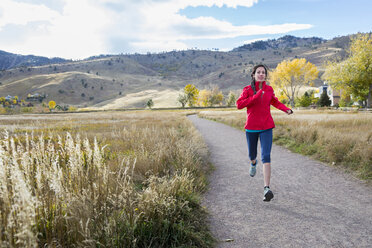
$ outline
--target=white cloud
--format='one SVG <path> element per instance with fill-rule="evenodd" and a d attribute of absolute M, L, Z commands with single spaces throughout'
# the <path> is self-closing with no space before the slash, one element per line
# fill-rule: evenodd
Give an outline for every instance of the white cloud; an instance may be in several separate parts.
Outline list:
<path fill-rule="evenodd" d="M 257 41 L 265 41 L 269 39 L 267 38 L 258 38 L 256 39 L 246 40 L 241 43 L 246 44 L 248 44 L 253 43 Z"/>
<path fill-rule="evenodd" d="M 24 25 L 31 22 L 40 21 L 50 21 L 54 19 L 58 16 L 58 12 L 52 10 L 48 8 L 44 5 L 36 5 L 24 3 L 15 2 L 10 0 L 1 0 L 0 5 L 1 14 L 0 17 L 0 30 L 5 26 L 9 24 Z"/>
<path fill-rule="evenodd" d="M 1 0 L 0 7 L 0 31 L 10 25 L 17 25 L 25 29 L 32 29 L 36 32 L 27 32 L 27 37 L 22 39 L 22 45 L 18 42 L 9 43 L 0 41 L 0 49 L 12 52 L 27 54 L 31 53 L 46 56 L 57 56 L 67 58 L 83 58 L 94 55 L 105 53 L 134 52 L 152 52 L 167 51 L 175 49 L 188 49 L 187 43 L 201 39 L 209 39 L 213 40 L 255 35 L 286 33 L 293 30 L 309 29 L 311 25 L 293 23 L 263 26 L 253 25 L 247 25 L 237 26 L 227 21 L 219 20 L 212 17 L 200 17 L 191 19 L 179 14 L 180 10 L 189 6 L 193 7 L 202 6 L 211 7 L 213 6 L 235 8 L 239 6 L 252 7 L 259 0 L 78 0 L 62 0 L 64 5 L 62 12 L 57 12 L 43 5 L 18 2 L 11 0 Z"/>
<path fill-rule="evenodd" d="M 188 49 L 187 45 L 181 42 L 173 41 L 146 41 L 142 42 L 131 42 L 130 45 L 134 47 L 137 52 L 142 53 L 148 52 L 150 50 L 147 48 L 151 47 L 151 52 L 158 52 L 167 51 L 171 50 L 168 48 L 172 48 L 174 50 L 184 50 Z"/>
<path fill-rule="evenodd" d="M 180 42 L 198 39 L 218 39 L 233 38 L 241 36 L 284 33 L 292 31 L 311 28 L 310 24 L 300 24 L 290 23 L 278 25 L 270 25 L 266 26 L 250 25 L 236 26 L 226 21 L 218 20 L 212 17 L 201 17 L 190 19 L 179 14 L 179 10 L 191 6 L 205 6 L 210 7 L 214 5 L 221 7 L 225 4 L 226 6 L 231 7 L 241 6 L 250 7 L 259 0 L 237 0 L 233 1 L 221 0 L 190 0 L 188 1 L 177 0 L 173 1 L 144 1 L 140 3 L 141 7 L 136 8 L 140 11 L 136 17 L 140 17 L 136 27 L 136 38 L 145 42 L 136 44 L 148 45 L 141 48 L 151 50 L 156 48 L 150 44 L 156 44 L 156 47 L 167 47 L 167 44 L 178 44 L 165 50 L 177 49 L 177 46 L 181 48 Z"/>
<path fill-rule="evenodd" d="M 100 5 L 94 4 L 88 0 L 81 0 L 77 1 L 71 0 L 64 0 L 64 6 L 62 14 L 47 8 L 43 5 L 36 5 L 25 3 L 18 3 L 7 0 L 2 0 L 0 7 L 2 13 L 7 13 L 0 18 L 0 28 L 10 25 L 20 25 L 24 28 L 34 28 L 33 32 L 28 32 L 28 36 L 23 41 L 21 46 L 18 41 L 11 44 L 0 44 L 0 47 L 4 50 L 24 54 L 34 54 L 52 57 L 56 56 L 75 59 L 82 58 L 97 54 L 97 52 L 108 52 L 105 48 L 103 37 L 103 31 L 105 27 L 109 25 L 110 19 L 102 9 Z M 41 23 L 35 28 L 32 24 L 37 21 Z"/>
<path fill-rule="evenodd" d="M 176 0 L 174 1 L 163 1 L 166 2 L 172 2 L 175 7 L 179 9 L 182 9 L 190 6 L 191 7 L 195 7 L 202 6 L 211 7 L 213 6 L 222 7 L 225 5 L 226 7 L 235 8 L 239 6 L 246 7 L 252 7 L 253 5 L 254 4 L 258 2 L 258 0 L 184 0 L 186 1 L 180 0 Z"/>

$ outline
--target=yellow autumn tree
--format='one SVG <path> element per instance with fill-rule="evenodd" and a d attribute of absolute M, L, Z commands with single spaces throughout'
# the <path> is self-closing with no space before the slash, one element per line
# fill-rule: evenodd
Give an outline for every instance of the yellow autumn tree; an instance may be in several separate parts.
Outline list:
<path fill-rule="evenodd" d="M 279 91 L 281 92 L 277 95 L 276 95 L 279 101 L 285 104 L 289 103 L 288 102 L 288 99 L 286 95 L 285 95 L 283 91 Z"/>
<path fill-rule="evenodd" d="M 288 99 L 292 107 L 294 107 L 294 98 L 298 97 L 298 93 L 301 87 L 307 85 L 311 85 L 314 80 L 318 77 L 318 73 L 317 67 L 313 64 L 307 61 L 303 58 L 299 59 L 287 60 L 282 61 L 270 75 L 269 79 L 274 88 L 279 90 L 283 92 Z"/>
<path fill-rule="evenodd" d="M 211 102 L 212 107 L 214 105 L 221 105 L 223 101 L 224 97 L 222 92 L 217 85 L 213 86 L 212 87 L 212 91 L 211 89 L 212 93 L 211 100 L 210 100 Z"/>
<path fill-rule="evenodd" d="M 333 61 L 327 62 L 325 72 L 322 77 L 329 82 L 334 88 L 343 90 L 344 96 L 346 92 L 353 95 L 353 97 L 362 102 L 367 101 L 366 105 L 370 108 L 372 104 L 372 44 L 371 33 L 367 34 L 359 34 L 351 38 L 350 50 L 348 51 L 349 55 L 347 59 L 341 62 Z"/>
<path fill-rule="evenodd" d="M 12 104 L 15 105 L 19 104 L 18 103 L 18 96 L 14 96 L 14 99 L 12 100 Z"/>
<path fill-rule="evenodd" d="M 201 106 L 205 107 L 210 106 L 210 103 L 211 93 L 212 95 L 211 91 L 207 90 L 208 89 L 204 89 L 199 92 L 198 103 Z"/>
<path fill-rule="evenodd" d="M 195 105 L 197 101 L 198 97 L 199 91 L 196 87 L 196 86 L 192 84 L 187 84 L 184 89 L 184 93 L 186 96 L 187 102 L 189 105 L 191 107 Z"/>
<path fill-rule="evenodd" d="M 56 106 L 56 105 L 55 101 L 51 100 L 53 101 L 49 101 L 48 105 L 50 110 L 53 110 Z"/>
<path fill-rule="evenodd" d="M 217 85 L 211 85 L 210 84 L 209 89 L 204 89 L 199 92 L 198 103 L 201 107 L 202 106 L 206 107 L 216 105 L 221 105 L 224 98 L 222 91 L 221 91 Z"/>

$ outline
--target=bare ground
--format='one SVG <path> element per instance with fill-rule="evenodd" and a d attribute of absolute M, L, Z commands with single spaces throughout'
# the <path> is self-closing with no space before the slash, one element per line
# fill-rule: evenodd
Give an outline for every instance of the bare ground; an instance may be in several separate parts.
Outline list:
<path fill-rule="evenodd" d="M 371 187 L 337 169 L 274 145 L 272 151 L 272 171 L 271 188 L 275 196 L 271 202 L 263 202 L 263 187 L 262 162 L 257 168 L 257 174 L 253 179 L 249 175 L 249 166 L 247 145 L 244 132 L 219 123 L 199 118 L 195 115 L 188 117 L 201 133 L 210 151 L 210 159 L 216 168 L 210 176 L 210 186 L 203 203 L 209 209 L 211 230 L 219 241 L 216 247 L 355 247 L 372 247 L 372 198 Z"/>

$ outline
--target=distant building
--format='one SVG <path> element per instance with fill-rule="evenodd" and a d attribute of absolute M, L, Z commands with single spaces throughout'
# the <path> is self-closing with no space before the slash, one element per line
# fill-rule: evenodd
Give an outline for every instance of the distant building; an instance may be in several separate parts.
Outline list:
<path fill-rule="evenodd" d="M 5 101 L 12 102 L 15 98 L 16 97 L 12 96 L 9 95 L 5 97 Z"/>
<path fill-rule="evenodd" d="M 314 94 L 314 97 L 320 98 L 320 95 L 324 92 L 322 91 L 326 91 L 331 101 L 331 106 L 333 106 L 337 104 L 339 104 L 341 94 L 341 90 L 338 90 L 332 89 L 330 85 L 328 85 L 326 81 L 325 81 L 323 85 L 318 88 L 319 90 L 319 92 Z"/>
<path fill-rule="evenodd" d="M 47 97 L 46 96 L 45 94 L 42 95 L 38 93 L 34 93 L 36 94 L 28 94 L 27 99 L 27 100 L 32 101 L 37 101 L 42 102 L 43 99 Z"/>
<path fill-rule="evenodd" d="M 18 105 L 20 102 L 17 96 L 13 96 L 7 95 L 9 96 L 4 97 L 4 101 L 2 102 L 3 106 L 14 107 L 14 105 Z"/>

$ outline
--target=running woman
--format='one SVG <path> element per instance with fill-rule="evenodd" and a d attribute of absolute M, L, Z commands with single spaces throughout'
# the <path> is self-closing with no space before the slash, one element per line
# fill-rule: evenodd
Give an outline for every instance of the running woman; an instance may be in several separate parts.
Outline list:
<path fill-rule="evenodd" d="M 272 105 L 278 109 L 281 110 L 289 115 L 293 113 L 293 111 L 278 100 L 274 93 L 273 88 L 266 83 L 266 79 L 268 74 L 268 70 L 266 66 L 259 64 L 254 67 L 251 76 L 252 78 L 251 85 L 246 86 L 240 96 L 236 103 L 238 109 L 247 108 L 247 118 L 245 126 L 249 155 L 251 161 L 250 176 L 254 177 L 256 173 L 257 158 L 257 152 L 258 138 L 260 138 L 261 150 L 261 159 L 263 164 L 264 186 L 264 201 L 270 201 L 274 196 L 274 195 L 270 188 L 271 168 L 271 155 L 272 139 L 273 135 L 272 130 L 275 126 L 270 110 L 270 106 Z"/>

